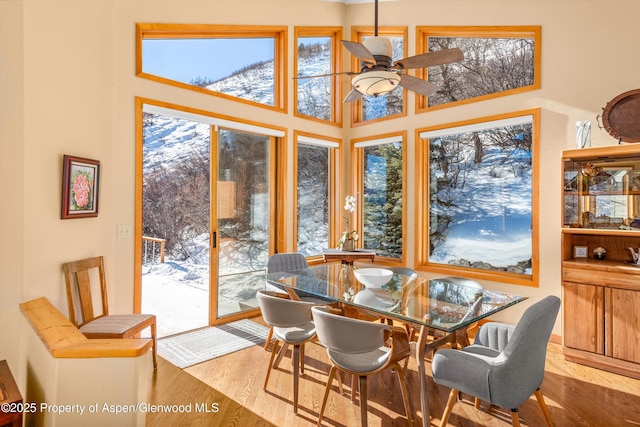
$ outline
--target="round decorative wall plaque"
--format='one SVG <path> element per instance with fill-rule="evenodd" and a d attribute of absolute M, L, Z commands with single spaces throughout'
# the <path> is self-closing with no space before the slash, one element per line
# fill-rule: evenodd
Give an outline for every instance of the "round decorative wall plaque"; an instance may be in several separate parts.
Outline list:
<path fill-rule="evenodd" d="M 610 135 L 619 140 L 625 142 L 640 142 L 640 89 L 636 89 L 621 94 L 611 100 L 603 109 L 602 119 L 604 127 Z"/>

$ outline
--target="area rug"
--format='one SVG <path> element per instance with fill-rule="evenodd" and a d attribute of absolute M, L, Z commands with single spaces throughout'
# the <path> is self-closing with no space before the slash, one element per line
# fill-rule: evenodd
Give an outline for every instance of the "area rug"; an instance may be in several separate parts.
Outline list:
<path fill-rule="evenodd" d="M 210 327 L 184 334 L 159 339 L 157 352 L 162 357 L 181 368 L 185 368 L 211 359 L 256 345 L 264 345 L 269 329 L 262 325 L 247 319 L 237 321 L 215 327 Z"/>

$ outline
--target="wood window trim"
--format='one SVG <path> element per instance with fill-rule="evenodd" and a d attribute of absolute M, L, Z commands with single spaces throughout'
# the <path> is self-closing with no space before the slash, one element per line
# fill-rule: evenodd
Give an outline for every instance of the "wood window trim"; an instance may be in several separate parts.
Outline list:
<path fill-rule="evenodd" d="M 541 26 L 416 26 L 416 54 L 428 52 L 428 37 L 456 37 L 499 38 L 532 38 L 534 42 L 534 81 L 532 85 L 462 100 L 450 103 L 433 106 L 428 106 L 428 98 L 416 93 L 415 113 L 420 113 L 467 104 L 539 89 L 541 88 Z M 424 68 L 417 70 L 416 76 L 422 79 L 428 79 L 428 70 Z"/>
<path fill-rule="evenodd" d="M 341 205 L 339 182 L 340 182 L 339 171 L 341 162 L 343 143 L 341 139 L 306 132 L 298 130 L 294 130 L 293 137 L 293 155 L 292 178 L 289 186 L 292 190 L 292 207 L 285 212 L 294 212 L 292 223 L 293 224 L 292 239 L 293 245 L 297 247 L 298 236 L 297 234 L 298 226 L 297 213 L 298 197 L 297 192 L 298 182 L 297 178 L 298 174 L 298 138 L 301 136 L 337 143 L 339 147 L 331 150 L 329 156 L 329 175 L 330 179 L 329 188 L 329 225 L 328 229 L 329 237 L 329 247 L 335 247 L 339 238 L 340 217 L 342 205 Z M 320 262 L 323 256 L 319 253 L 318 256 L 307 258 L 310 262 L 315 261 Z"/>
<path fill-rule="evenodd" d="M 416 237 L 415 241 L 416 269 L 431 273 L 462 276 L 474 279 L 485 280 L 509 284 L 535 287 L 539 287 L 539 195 L 540 108 L 512 112 L 422 128 L 415 131 L 416 176 L 415 189 L 415 215 Z M 533 116 L 532 127 L 533 138 L 532 145 L 533 162 L 532 167 L 532 252 L 531 256 L 532 274 L 528 276 L 513 273 L 484 270 L 474 268 L 439 264 L 429 262 L 429 210 L 430 206 L 429 197 L 429 144 L 420 138 L 420 134 L 429 131 L 454 128 L 479 123 L 518 117 L 527 115 Z"/>
<path fill-rule="evenodd" d="M 293 75 L 298 77 L 298 39 L 305 37 L 330 37 L 332 54 L 331 73 L 336 73 L 340 71 L 342 67 L 343 50 L 340 41 L 342 38 L 342 27 L 330 27 L 294 27 L 294 70 Z M 331 117 L 329 121 L 302 114 L 298 112 L 298 91 L 297 84 L 294 83 L 293 88 L 294 95 L 293 106 L 294 116 L 303 118 L 309 120 L 332 125 L 338 127 L 342 127 L 342 115 L 343 85 L 341 84 L 343 77 L 338 75 L 333 77 L 331 105 Z"/>
<path fill-rule="evenodd" d="M 351 127 L 356 127 L 376 123 L 407 116 L 407 101 L 408 91 L 403 88 L 403 104 L 401 113 L 375 119 L 363 121 L 362 112 L 363 105 L 361 99 L 351 103 Z M 408 57 L 407 52 L 408 28 L 405 26 L 387 26 L 378 28 L 378 35 L 389 37 L 402 37 L 404 41 L 403 48 L 404 53 L 402 57 Z M 363 37 L 374 35 L 374 26 L 356 26 L 352 28 L 351 40 L 358 42 L 362 42 Z M 351 62 L 351 70 L 356 71 L 360 71 L 360 62 L 353 55 L 349 54 Z M 347 94 L 351 89 L 351 79 L 347 79 L 345 83 L 347 87 Z"/>
<path fill-rule="evenodd" d="M 352 191 L 348 194 L 358 194 L 358 207 L 356 211 L 355 223 L 362 237 L 364 230 L 364 221 L 362 197 L 364 193 L 364 147 L 356 147 L 356 144 L 365 142 L 385 139 L 390 138 L 396 138 L 402 142 L 402 199 L 403 203 L 402 216 L 402 255 L 401 259 L 376 255 L 376 263 L 383 265 L 408 265 L 407 254 L 409 250 L 406 243 L 407 227 L 407 217 L 408 213 L 407 204 L 408 200 L 407 181 L 408 152 L 407 143 L 407 131 L 400 131 L 353 139 L 350 144 L 351 148 Z"/>
<path fill-rule="evenodd" d="M 287 66 L 288 26 L 246 26 L 191 24 L 172 24 L 136 23 L 136 47 L 135 70 L 136 76 L 160 83 L 194 91 L 208 95 L 280 112 L 287 113 Z M 259 38 L 257 37 L 273 38 L 275 43 L 274 50 L 274 106 L 239 98 L 155 75 L 144 73 L 142 69 L 142 43 L 144 39 L 214 38 Z"/>

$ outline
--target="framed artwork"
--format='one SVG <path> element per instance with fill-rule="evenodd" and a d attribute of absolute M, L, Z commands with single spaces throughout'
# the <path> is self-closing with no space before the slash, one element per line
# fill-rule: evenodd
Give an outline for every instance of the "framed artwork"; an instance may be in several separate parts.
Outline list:
<path fill-rule="evenodd" d="M 586 246 L 575 246 L 573 247 L 574 251 L 574 258 L 587 258 L 588 254 L 588 247 Z"/>
<path fill-rule="evenodd" d="M 64 154 L 63 161 L 62 193 L 61 214 L 61 219 L 97 217 L 98 213 L 100 162 L 95 160 L 65 155 Z"/>

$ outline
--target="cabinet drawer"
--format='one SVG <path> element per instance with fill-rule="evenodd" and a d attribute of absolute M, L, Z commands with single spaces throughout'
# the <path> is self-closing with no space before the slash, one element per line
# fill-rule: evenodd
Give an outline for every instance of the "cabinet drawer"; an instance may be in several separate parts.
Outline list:
<path fill-rule="evenodd" d="M 640 268 L 636 267 L 622 267 L 619 269 L 607 267 L 599 268 L 594 268 L 586 265 L 579 267 L 571 267 L 564 265 L 562 271 L 562 278 L 564 282 L 571 282 L 592 285 L 605 286 L 613 288 L 627 289 L 631 290 L 640 291 Z"/>

